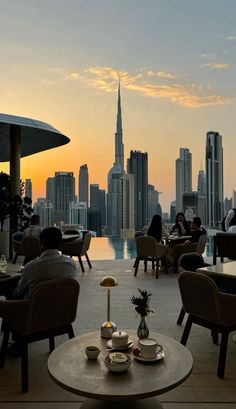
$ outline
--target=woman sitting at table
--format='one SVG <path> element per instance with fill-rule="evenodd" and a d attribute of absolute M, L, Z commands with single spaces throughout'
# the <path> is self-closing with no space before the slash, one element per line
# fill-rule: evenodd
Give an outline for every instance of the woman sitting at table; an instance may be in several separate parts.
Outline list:
<path fill-rule="evenodd" d="M 158 252 L 160 256 L 160 258 L 163 258 L 163 261 L 164 265 L 167 265 L 166 260 L 168 259 L 169 253 L 169 246 L 163 244 L 162 239 L 167 239 L 169 235 L 160 215 L 156 214 L 153 217 L 147 232 L 147 235 L 150 236 L 154 237 L 156 239 L 158 248 Z"/>
<path fill-rule="evenodd" d="M 179 237 L 180 236 L 189 235 L 190 230 L 190 226 L 188 222 L 186 220 L 183 212 L 179 212 L 176 216 L 175 223 L 172 227 L 170 231 L 170 234 L 177 233 Z"/>

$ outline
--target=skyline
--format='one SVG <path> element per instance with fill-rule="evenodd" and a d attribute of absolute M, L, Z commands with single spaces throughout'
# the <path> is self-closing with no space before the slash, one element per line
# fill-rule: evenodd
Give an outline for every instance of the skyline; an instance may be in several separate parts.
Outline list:
<path fill-rule="evenodd" d="M 0 41 L 2 60 L 0 71 L 1 105 L 0 112 L 29 117 L 47 122 L 68 136 L 72 140 L 68 145 L 21 159 L 21 179 L 32 179 L 34 198 L 45 195 L 46 178 L 54 175 L 56 171 L 74 172 L 77 181 L 80 165 L 87 163 L 89 171 L 90 183 L 98 183 L 101 189 L 107 189 L 107 175 L 113 164 L 116 121 L 118 76 L 120 76 L 121 88 L 124 151 L 125 165 L 131 149 L 148 153 L 149 169 L 149 183 L 162 193 L 160 200 L 163 211 L 169 211 L 170 202 L 175 199 L 175 162 L 179 155 L 179 147 L 187 148 L 192 152 L 193 175 L 193 189 L 196 190 L 198 170 L 205 169 L 205 144 L 207 131 L 216 131 L 222 135 L 224 154 L 224 196 L 230 196 L 235 186 L 234 177 L 231 167 L 235 145 L 235 126 L 236 90 L 235 79 L 236 57 L 235 53 L 236 39 L 235 19 L 236 13 L 236 2 L 229 0 L 222 2 L 218 0 L 195 1 L 191 0 L 154 1 L 150 0 L 146 2 L 135 0 L 112 2 L 102 0 L 98 2 L 90 0 L 46 1 L 13 0 L 8 3 L 1 1 L 0 32 Z M 8 172 L 9 165 L 1 163 L 1 170 Z"/>

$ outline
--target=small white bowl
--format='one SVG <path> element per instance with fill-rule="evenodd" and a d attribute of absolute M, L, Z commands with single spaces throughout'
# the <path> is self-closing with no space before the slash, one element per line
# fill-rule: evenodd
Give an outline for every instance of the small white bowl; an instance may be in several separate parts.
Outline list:
<path fill-rule="evenodd" d="M 112 372 L 123 372 L 127 370 L 128 370 L 132 363 L 132 359 L 130 355 L 126 354 L 125 355 L 127 356 L 127 360 L 126 362 L 118 363 L 115 362 L 110 359 L 109 355 L 107 355 L 104 359 L 105 366 L 108 367 L 106 368 Z"/>

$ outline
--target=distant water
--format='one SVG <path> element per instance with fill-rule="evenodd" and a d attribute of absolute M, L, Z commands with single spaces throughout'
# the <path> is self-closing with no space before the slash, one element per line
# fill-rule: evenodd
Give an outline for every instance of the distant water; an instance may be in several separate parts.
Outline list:
<path fill-rule="evenodd" d="M 89 256 L 91 260 L 103 260 L 126 259 L 132 259 L 136 258 L 136 248 L 134 239 L 127 239 L 107 237 L 96 237 L 92 238 L 90 247 L 89 252 Z M 205 252 L 204 252 L 203 256 L 208 257 L 212 256 L 213 250 L 213 237 L 218 230 L 209 229 L 207 230 L 208 236 Z"/>

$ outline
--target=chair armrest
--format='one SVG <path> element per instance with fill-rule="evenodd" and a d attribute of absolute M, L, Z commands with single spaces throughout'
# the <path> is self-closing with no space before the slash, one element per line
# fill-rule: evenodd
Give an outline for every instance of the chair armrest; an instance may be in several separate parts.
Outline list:
<path fill-rule="evenodd" d="M 231 294 L 220 292 L 219 292 L 217 297 L 218 301 L 217 305 L 219 317 L 222 325 L 231 325 L 236 324 L 235 312 L 236 308 L 236 294 Z"/>

